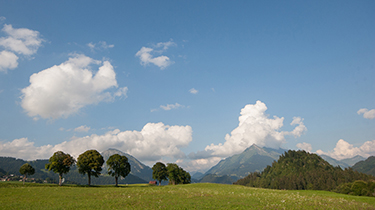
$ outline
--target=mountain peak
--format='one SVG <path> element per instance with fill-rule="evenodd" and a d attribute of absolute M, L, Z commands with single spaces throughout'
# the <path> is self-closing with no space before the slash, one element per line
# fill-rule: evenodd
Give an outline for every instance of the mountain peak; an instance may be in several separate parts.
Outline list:
<path fill-rule="evenodd" d="M 281 154 L 285 151 L 281 149 L 277 150 L 269 148 L 262 148 L 255 144 L 253 144 L 241 153 L 234 155 L 223 160 L 206 172 L 205 175 L 213 174 L 221 176 L 226 175 L 233 177 L 241 178 L 247 176 L 250 172 L 261 171 L 268 165 L 271 165 L 273 161 L 278 159 Z"/>

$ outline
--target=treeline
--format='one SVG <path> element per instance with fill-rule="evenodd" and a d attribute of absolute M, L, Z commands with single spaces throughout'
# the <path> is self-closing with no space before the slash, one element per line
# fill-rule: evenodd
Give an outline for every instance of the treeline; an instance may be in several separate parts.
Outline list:
<path fill-rule="evenodd" d="M 23 175 L 25 182 L 27 177 L 32 177 L 35 182 L 37 178 L 38 182 L 47 181 L 50 183 L 59 183 L 61 186 L 66 177 L 65 183 L 76 184 L 80 184 L 84 181 L 90 185 L 91 183 L 96 184 L 109 184 L 113 183 L 113 178 L 111 176 L 115 178 L 115 184 L 134 183 L 147 183 L 146 181 L 136 176 L 130 174 L 131 168 L 126 156 L 115 154 L 111 155 L 105 163 L 103 156 L 97 150 L 88 150 L 80 155 L 76 161 L 72 156 L 61 151 L 55 152 L 48 160 L 26 161 L 14 158 L 0 157 L 0 176 L 2 176 L 10 174 Z M 169 180 L 170 184 L 186 184 L 191 182 L 190 174 L 176 164 L 168 163 L 167 171 L 164 180 Z M 108 170 L 104 173 L 102 172 L 104 162 L 106 165 Z M 51 177 L 56 177 L 56 173 L 60 179 L 57 180 Z M 92 176 L 97 178 L 92 180 Z"/>
<path fill-rule="evenodd" d="M 253 187 L 277 189 L 298 190 L 324 190 L 331 191 L 337 189 L 347 183 L 352 183 L 357 180 L 361 180 L 369 184 L 371 180 L 375 180 L 375 177 L 355 171 L 351 168 L 342 169 L 338 166 L 334 167 L 324 160 L 319 156 L 315 154 L 311 154 L 305 151 L 297 151 L 289 150 L 280 156 L 279 160 L 272 163 L 272 166 L 267 166 L 262 173 L 257 172 L 251 173 L 246 177 L 237 181 L 233 184 L 243 185 Z"/>
<path fill-rule="evenodd" d="M 169 184 L 175 185 L 178 184 L 187 184 L 191 183 L 191 177 L 189 173 L 184 170 L 176 164 L 172 163 L 168 163 L 167 166 L 161 162 L 157 162 L 152 168 L 153 172 L 153 179 L 157 180 L 160 186 L 162 180 L 169 180 Z"/>

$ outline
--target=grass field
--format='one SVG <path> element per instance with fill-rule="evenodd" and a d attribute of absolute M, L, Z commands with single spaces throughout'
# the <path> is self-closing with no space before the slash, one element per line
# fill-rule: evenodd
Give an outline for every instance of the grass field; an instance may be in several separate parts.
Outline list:
<path fill-rule="evenodd" d="M 261 189 L 232 185 L 208 184 L 195 184 L 171 186 L 164 186 L 134 185 L 116 187 L 112 186 L 95 186 L 91 187 L 71 185 L 67 185 L 60 187 L 56 185 L 36 184 L 26 183 L 24 187 L 21 183 L 6 183 L 0 183 L 0 209 L 375 209 L 375 197 L 363 197 L 346 195 L 323 191 L 293 191 Z"/>

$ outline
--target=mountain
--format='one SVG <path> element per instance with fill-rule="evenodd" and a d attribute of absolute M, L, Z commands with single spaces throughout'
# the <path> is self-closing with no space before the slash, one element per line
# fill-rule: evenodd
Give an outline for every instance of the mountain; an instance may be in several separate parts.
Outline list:
<path fill-rule="evenodd" d="M 344 159 L 340 160 L 337 160 L 329 156 L 325 155 L 320 155 L 323 159 L 329 163 L 334 166 L 339 166 L 344 169 L 352 166 L 356 163 L 360 161 L 365 160 L 363 157 L 358 155 L 351 158 Z"/>
<path fill-rule="evenodd" d="M 362 161 L 367 159 L 361 156 L 358 155 L 351 158 L 343 159 L 340 161 L 349 165 L 350 166 L 352 166 L 355 165 L 357 162 Z"/>
<path fill-rule="evenodd" d="M 214 166 L 205 173 L 205 175 L 213 174 L 215 175 L 222 176 L 226 175 L 230 177 L 235 181 L 248 175 L 249 173 L 257 171 L 262 171 L 267 165 L 271 165 L 273 161 L 277 160 L 279 157 L 285 150 L 281 149 L 276 150 L 269 148 L 262 148 L 254 144 L 248 148 L 240 154 L 235 155 L 222 160 L 218 164 Z"/>
<path fill-rule="evenodd" d="M 191 178 L 194 179 L 199 180 L 203 178 L 204 176 L 204 174 L 200 172 L 196 172 L 192 174 Z"/>
<path fill-rule="evenodd" d="M 134 157 L 128 154 L 118 150 L 110 148 L 111 149 L 106 150 L 101 153 L 105 161 L 107 161 L 110 156 L 116 154 L 123 155 L 121 156 L 126 156 L 128 159 L 128 161 L 131 166 L 131 170 L 130 174 L 131 174 L 140 178 L 146 181 L 150 181 L 153 180 L 152 177 L 152 169 L 148 166 L 145 165 L 138 160 Z M 105 163 L 103 166 L 103 172 L 105 172 L 107 171 L 107 167 Z"/>
<path fill-rule="evenodd" d="M 333 166 L 339 166 L 344 169 L 345 168 L 351 167 L 349 165 L 341 161 L 335 159 L 329 156 L 325 155 L 321 155 L 319 156 Z"/>
<path fill-rule="evenodd" d="M 375 176 L 375 156 L 371 156 L 365 160 L 360 161 L 355 164 L 352 168 L 357 171 L 360 172 L 367 174 L 369 174 Z"/>

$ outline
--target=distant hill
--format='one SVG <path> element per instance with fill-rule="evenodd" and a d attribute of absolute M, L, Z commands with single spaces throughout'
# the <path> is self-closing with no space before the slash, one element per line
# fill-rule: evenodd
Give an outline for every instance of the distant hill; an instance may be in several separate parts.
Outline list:
<path fill-rule="evenodd" d="M 345 168 L 351 167 L 349 165 L 341 161 L 335 159 L 329 156 L 325 155 L 320 155 L 320 157 L 324 159 L 326 161 L 333 166 L 339 166 L 344 169 Z"/>
<path fill-rule="evenodd" d="M 360 161 L 365 160 L 363 157 L 358 155 L 351 158 L 344 159 L 340 160 L 337 160 L 329 156 L 325 155 L 320 155 L 321 157 L 333 166 L 339 166 L 344 169 L 352 166 L 356 163 Z"/>
<path fill-rule="evenodd" d="M 350 168 L 344 170 L 339 167 L 334 167 L 324 160 L 319 155 L 308 153 L 305 151 L 296 151 L 290 150 L 279 157 L 279 160 L 272 163 L 272 166 L 267 166 L 262 173 L 257 172 L 251 173 L 246 177 L 237 181 L 235 184 L 257 187 L 277 189 L 301 190 L 332 190 L 342 184 L 359 180 L 368 181 L 375 178 L 374 177 L 354 171 Z"/>
<path fill-rule="evenodd" d="M 271 165 L 273 161 L 277 160 L 278 158 L 285 150 L 281 149 L 276 150 L 269 148 L 262 148 L 254 144 L 248 148 L 240 154 L 234 155 L 225 159 L 221 160 L 218 164 L 214 166 L 205 173 L 205 176 L 212 174 L 219 176 L 223 176 L 226 175 L 230 177 L 235 181 L 248 175 L 249 173 L 257 171 L 259 172 L 263 170 L 267 165 Z"/>
<path fill-rule="evenodd" d="M 340 161 L 349 165 L 351 167 L 357 163 L 358 162 L 365 160 L 366 158 L 363 157 L 359 155 L 353 157 L 351 158 L 343 159 Z"/>
<path fill-rule="evenodd" d="M 116 154 L 117 154 L 128 157 L 128 162 L 129 162 L 131 166 L 131 170 L 130 174 L 137 176 L 142 179 L 148 182 L 149 181 L 153 180 L 152 177 L 152 169 L 148 166 L 145 165 L 138 160 L 134 157 L 128 154 L 118 150 L 110 148 L 111 149 L 106 150 L 101 153 L 105 161 L 107 161 L 110 156 Z M 104 164 L 103 171 L 107 172 L 107 168 L 106 164 Z"/>
<path fill-rule="evenodd" d="M 234 181 L 236 181 L 229 176 L 227 175 L 220 176 L 215 174 L 209 174 L 205 176 L 200 180 L 200 183 L 212 183 L 229 184 L 233 184 Z"/>
<path fill-rule="evenodd" d="M 197 180 L 199 180 L 203 178 L 204 176 L 204 174 L 200 172 L 196 172 L 192 174 L 191 178 Z"/>
<path fill-rule="evenodd" d="M 357 171 L 360 172 L 367 174 L 369 174 L 375 176 L 375 156 L 370 156 L 370 157 L 363 161 L 357 162 L 352 168 Z"/>

